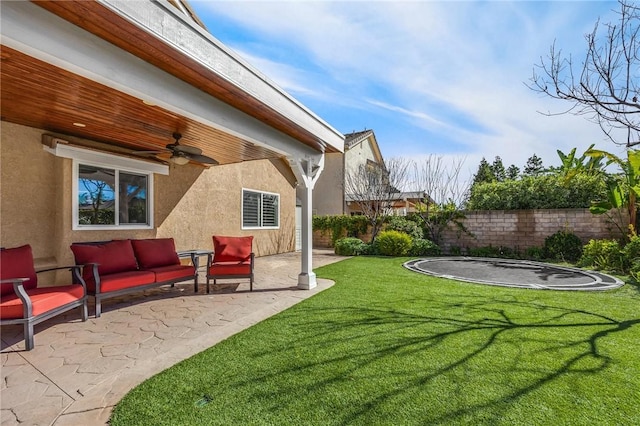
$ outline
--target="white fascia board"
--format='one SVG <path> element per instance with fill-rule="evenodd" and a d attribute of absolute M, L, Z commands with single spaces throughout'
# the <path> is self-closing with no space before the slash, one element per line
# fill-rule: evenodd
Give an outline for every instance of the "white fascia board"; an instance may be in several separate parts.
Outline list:
<path fill-rule="evenodd" d="M 344 136 L 282 89 L 205 30 L 186 17 L 165 0 L 154 1 L 99 0 L 99 2 L 142 29 L 187 55 L 213 72 L 300 126 L 310 131 L 321 140 L 342 152 Z"/>
<path fill-rule="evenodd" d="M 41 60 L 135 97 L 228 133 L 250 141 L 287 157 L 302 158 L 319 153 L 316 150 L 219 100 L 129 53 L 35 5 L 29 2 L 2 2 L 2 12 L 0 16 L 0 27 L 2 44 Z"/>

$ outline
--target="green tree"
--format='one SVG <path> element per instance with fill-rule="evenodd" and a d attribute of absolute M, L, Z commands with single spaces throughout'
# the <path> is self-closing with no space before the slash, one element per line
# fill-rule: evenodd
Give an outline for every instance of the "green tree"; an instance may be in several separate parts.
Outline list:
<path fill-rule="evenodd" d="M 516 166 L 512 164 L 509 167 L 506 171 L 506 176 L 507 180 L 516 180 L 518 177 L 520 173 L 520 169 Z"/>
<path fill-rule="evenodd" d="M 618 209 L 627 208 L 629 215 L 629 225 L 635 228 L 636 222 L 636 215 L 638 206 L 637 197 L 640 196 L 640 150 L 631 149 L 627 150 L 627 158 L 623 159 L 611 153 L 605 151 L 592 149 L 585 152 L 586 155 L 594 158 L 607 159 L 609 163 L 604 165 L 604 168 L 610 164 L 614 164 L 618 166 L 620 170 L 621 174 L 612 174 L 605 172 L 607 187 L 608 191 L 607 196 L 607 200 L 595 202 L 590 209 L 593 214 L 608 214 L 613 209 Z"/>
<path fill-rule="evenodd" d="M 544 169 L 542 159 L 534 153 L 528 160 L 523 171 L 523 175 L 528 176 L 537 176 L 543 173 Z"/>
<path fill-rule="evenodd" d="M 478 183 L 488 182 L 492 182 L 495 180 L 495 176 L 493 173 L 491 166 L 484 157 L 483 157 L 479 165 L 478 170 L 474 176 L 472 184 L 474 185 Z"/>
<path fill-rule="evenodd" d="M 492 173 L 496 181 L 501 182 L 505 180 L 506 178 L 506 173 L 502 160 L 500 156 L 496 156 L 494 160 L 494 161 L 490 167 Z"/>

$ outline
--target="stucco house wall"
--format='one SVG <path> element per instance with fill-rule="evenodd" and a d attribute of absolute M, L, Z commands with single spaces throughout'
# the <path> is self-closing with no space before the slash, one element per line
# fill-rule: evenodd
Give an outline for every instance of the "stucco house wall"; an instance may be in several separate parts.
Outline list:
<path fill-rule="evenodd" d="M 313 215 L 331 215 L 344 214 L 345 210 L 344 181 L 344 155 L 341 153 L 330 153 L 325 155 L 325 160 L 324 169 L 317 181 L 313 195 Z"/>
<path fill-rule="evenodd" d="M 316 184 L 313 197 L 314 215 L 334 215 L 349 214 L 354 211 L 345 201 L 345 178 L 349 170 L 356 170 L 362 165 L 370 161 L 376 163 L 382 162 L 373 131 L 368 131 L 349 134 L 345 143 L 345 153 L 335 153 L 325 154 L 325 162 L 324 169 Z M 349 138 L 363 139 L 350 144 Z"/>
<path fill-rule="evenodd" d="M 73 264 L 73 257 L 69 247 L 73 241 L 98 241 L 122 238 L 140 238 L 173 237 L 178 250 L 197 248 L 212 249 L 212 235 L 254 235 L 254 250 L 258 256 L 291 251 L 294 246 L 295 224 L 295 179 L 290 169 L 278 160 L 260 160 L 207 168 L 191 165 L 183 166 L 171 165 L 169 175 L 154 175 L 154 230 L 72 230 L 72 160 L 58 157 L 44 151 L 41 141 L 43 130 L 1 121 L 0 136 L 0 245 L 7 248 L 31 243 L 38 266 Z M 280 194 L 280 230 L 242 230 L 241 216 L 241 196 L 243 188 Z"/>
<path fill-rule="evenodd" d="M 357 170 L 362 164 L 366 164 L 368 159 L 369 160 L 377 163 L 378 162 L 373 150 L 370 139 L 367 139 L 345 151 L 345 164 L 346 170 Z"/>

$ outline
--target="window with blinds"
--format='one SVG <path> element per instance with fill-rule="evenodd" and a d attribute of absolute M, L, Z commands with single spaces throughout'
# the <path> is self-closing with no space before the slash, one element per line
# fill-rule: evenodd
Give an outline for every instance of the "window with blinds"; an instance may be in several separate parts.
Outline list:
<path fill-rule="evenodd" d="M 272 229 L 277 229 L 279 226 L 279 194 L 269 193 L 258 191 L 243 189 L 242 198 L 242 225 L 243 229 L 259 228 Z"/>

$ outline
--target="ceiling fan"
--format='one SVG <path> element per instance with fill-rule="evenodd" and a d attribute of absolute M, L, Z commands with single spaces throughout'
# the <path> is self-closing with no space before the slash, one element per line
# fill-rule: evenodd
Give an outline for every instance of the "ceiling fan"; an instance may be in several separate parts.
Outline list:
<path fill-rule="evenodd" d="M 184 165 L 192 161 L 204 164 L 217 165 L 220 163 L 213 158 L 203 155 L 202 154 L 202 150 L 196 147 L 180 144 L 179 141 L 182 137 L 181 133 L 176 132 L 172 135 L 175 140 L 174 143 L 167 144 L 165 150 L 151 151 L 134 151 L 133 154 L 137 155 L 160 154 L 169 152 L 171 155 L 168 159 L 168 161 L 178 165 Z"/>

